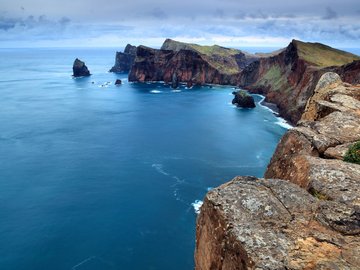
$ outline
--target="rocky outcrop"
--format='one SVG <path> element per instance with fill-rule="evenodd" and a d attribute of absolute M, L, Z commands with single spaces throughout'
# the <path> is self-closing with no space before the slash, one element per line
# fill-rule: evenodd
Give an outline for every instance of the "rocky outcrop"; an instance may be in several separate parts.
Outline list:
<path fill-rule="evenodd" d="M 240 71 L 246 66 L 260 57 L 254 55 L 246 54 L 239 50 L 226 48 L 218 46 L 202 46 L 194 44 L 183 43 L 167 39 L 164 43 L 160 50 L 153 49 L 143 46 L 138 47 L 134 64 L 130 72 L 129 77 L 129 81 L 164 81 L 171 84 L 173 74 L 176 73 L 179 82 L 183 82 L 200 85 L 209 83 L 212 84 L 228 84 L 235 85 Z"/>
<path fill-rule="evenodd" d="M 266 95 L 266 101 L 274 103 L 278 105 L 281 117 L 282 116 L 294 124 L 300 119 L 305 107 L 307 101 L 312 95 L 316 85 L 321 75 L 330 70 L 335 70 L 349 82 L 353 83 L 358 80 L 359 76 L 360 66 L 358 62 L 346 65 L 354 60 L 359 60 L 358 56 L 317 43 L 305 43 L 297 40 L 293 40 L 286 49 L 282 51 L 277 55 L 261 58 L 248 66 L 242 71 L 238 79 L 238 85 L 255 93 L 260 93 Z"/>
<path fill-rule="evenodd" d="M 139 46 L 137 49 L 137 54 L 133 65 L 129 74 L 129 81 L 136 81 L 140 82 L 151 81 L 163 81 L 170 84 L 172 82 L 173 74 L 175 73 L 179 82 L 190 82 L 193 84 L 202 85 L 207 83 L 220 84 L 226 83 L 231 84 L 236 83 L 230 79 L 236 79 L 228 74 L 221 73 L 218 69 L 211 65 L 202 54 L 192 50 L 182 50 L 178 51 L 168 50 L 158 50 L 143 46 Z"/>
<path fill-rule="evenodd" d="M 317 84 L 313 95 L 306 104 L 306 109 L 297 126 L 286 133 L 279 143 L 265 174 L 265 180 L 251 177 L 239 177 L 209 192 L 206 196 L 197 221 L 197 238 L 195 255 L 196 269 L 359 269 L 360 261 L 360 165 L 344 162 L 343 157 L 347 147 L 360 140 L 360 86 L 353 86 L 342 82 L 339 76 L 333 73 L 325 73 Z"/>
<path fill-rule="evenodd" d="M 115 85 L 121 85 L 122 83 L 123 82 L 119 79 L 118 79 L 115 81 Z"/>
<path fill-rule="evenodd" d="M 76 58 L 73 64 L 73 76 L 76 77 L 80 77 L 89 76 L 91 75 L 90 72 L 84 62 Z"/>
<path fill-rule="evenodd" d="M 136 51 L 137 47 L 129 44 L 128 43 L 124 50 L 124 52 L 116 52 L 115 63 L 115 64 L 110 70 L 110 72 L 120 73 L 124 73 L 129 72 L 134 62 L 136 55 Z"/>
<path fill-rule="evenodd" d="M 246 92 L 242 90 L 238 90 L 240 91 L 233 92 L 233 93 L 235 96 L 233 100 L 232 99 L 232 104 L 234 104 L 238 107 L 247 108 L 255 108 L 256 106 L 254 100 L 254 98 Z"/>
<path fill-rule="evenodd" d="M 195 262 L 197 270 L 221 269 L 223 270 L 270 269 L 357 269 L 360 264 L 359 214 L 358 210 L 348 208 L 344 205 L 334 201 L 322 200 L 313 196 L 298 186 L 287 181 L 270 179 L 260 179 L 252 177 L 237 177 L 231 181 L 210 191 L 206 196 L 197 220 Z"/>

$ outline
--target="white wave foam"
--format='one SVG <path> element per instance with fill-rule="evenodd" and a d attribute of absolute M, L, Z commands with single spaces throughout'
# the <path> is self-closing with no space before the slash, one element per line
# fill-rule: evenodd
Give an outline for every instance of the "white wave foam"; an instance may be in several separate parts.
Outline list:
<path fill-rule="evenodd" d="M 191 204 L 193 207 L 196 214 L 199 214 L 200 213 L 200 209 L 203 204 L 203 201 L 199 200 L 195 200 L 195 202 Z"/>
<path fill-rule="evenodd" d="M 170 92 L 172 92 L 176 93 L 181 92 L 181 90 L 175 89 Z"/>
<path fill-rule="evenodd" d="M 275 123 L 276 124 L 286 129 L 290 129 L 294 127 L 288 123 L 285 119 L 279 117 Z"/>
<path fill-rule="evenodd" d="M 151 90 L 150 93 L 157 94 L 161 93 L 163 91 L 157 90 Z"/>
<path fill-rule="evenodd" d="M 274 123 L 286 129 L 291 129 L 293 126 L 288 123 L 285 119 L 281 117 L 277 117 L 277 121 Z M 265 99 L 265 97 L 259 94 L 253 94 L 262 98 L 258 103 L 258 105 L 267 110 L 271 112 L 277 116 L 279 113 L 275 111 L 268 107 L 261 104 Z"/>
<path fill-rule="evenodd" d="M 164 175 L 169 176 L 169 173 L 165 172 L 163 169 L 163 165 L 161 164 L 152 164 L 153 169 L 154 168 L 160 173 Z"/>
<path fill-rule="evenodd" d="M 207 191 L 211 191 L 213 188 L 214 187 L 209 187 L 208 186 Z"/>

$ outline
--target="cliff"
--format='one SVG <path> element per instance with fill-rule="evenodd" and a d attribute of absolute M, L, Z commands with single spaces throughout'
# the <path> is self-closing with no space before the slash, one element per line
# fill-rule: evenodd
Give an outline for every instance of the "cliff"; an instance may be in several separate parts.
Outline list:
<path fill-rule="evenodd" d="M 360 86 L 354 86 L 342 82 L 341 77 L 334 73 L 325 73 L 317 83 L 314 93 L 306 103 L 306 108 L 297 126 L 286 133 L 278 145 L 265 174 L 265 179 L 250 177 L 237 177 L 231 181 L 209 192 L 206 196 L 197 220 L 195 262 L 198 269 L 359 269 L 360 261 L 360 165 L 344 162 L 343 157 L 346 149 L 360 139 Z"/>
<path fill-rule="evenodd" d="M 309 43 L 293 40 L 286 49 L 277 54 L 269 57 L 263 57 L 247 66 L 241 73 L 238 79 L 238 85 L 255 93 L 260 93 L 266 95 L 266 101 L 277 104 L 281 115 L 294 124 L 299 120 L 304 110 L 307 101 L 313 93 L 317 82 L 323 73 L 331 70 L 337 72 L 343 76 L 346 82 L 353 82 L 360 79 L 359 71 L 360 67 L 359 63 L 356 65 L 340 67 L 350 63 L 355 60 L 360 60 L 358 56 L 318 43 Z"/>
<path fill-rule="evenodd" d="M 175 74 L 179 82 L 187 82 L 200 85 L 208 83 L 217 84 L 230 84 L 235 85 L 237 76 L 242 69 L 250 63 L 259 58 L 254 55 L 245 54 L 239 50 L 225 48 L 218 46 L 202 46 L 193 44 L 183 43 L 167 39 L 160 50 L 150 48 L 143 46 L 138 47 L 135 60 L 129 75 L 129 81 L 137 81 L 141 82 L 148 81 L 164 81 L 168 83 L 172 81 L 173 74 Z"/>
<path fill-rule="evenodd" d="M 114 65 L 109 71 L 109 72 L 122 73 L 129 72 L 134 62 L 136 54 L 136 51 L 137 47 L 129 44 L 127 44 L 126 48 L 125 46 L 124 52 L 116 52 L 115 60 L 115 64 Z"/>

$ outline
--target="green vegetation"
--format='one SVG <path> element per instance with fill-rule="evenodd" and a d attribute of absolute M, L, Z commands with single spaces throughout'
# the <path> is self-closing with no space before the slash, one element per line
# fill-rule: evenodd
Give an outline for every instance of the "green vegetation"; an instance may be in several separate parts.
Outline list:
<path fill-rule="evenodd" d="M 179 51 L 180 50 L 190 50 L 195 51 L 201 54 L 206 59 L 208 63 L 221 72 L 225 74 L 235 74 L 241 71 L 239 68 L 234 57 L 237 54 L 242 53 L 240 50 L 229 48 L 222 47 L 217 45 L 209 46 L 205 46 L 189 43 L 185 43 L 169 39 L 168 39 L 163 43 L 162 49 Z"/>
<path fill-rule="evenodd" d="M 359 56 L 343 51 L 318 43 L 307 43 L 299 41 L 294 40 L 293 42 L 298 49 L 299 57 L 307 62 L 315 65 L 321 67 L 336 66 L 340 66 L 351 62 L 355 60 L 359 60 L 360 58 Z"/>
<path fill-rule="evenodd" d="M 323 194 L 322 193 L 318 191 L 313 188 L 310 188 L 309 191 L 310 194 L 320 200 L 330 200 L 330 199 L 327 195 Z"/>
<path fill-rule="evenodd" d="M 259 82 L 259 85 L 271 85 L 273 90 L 284 90 L 289 88 L 286 81 L 286 76 L 283 75 L 281 69 L 279 65 L 272 65 L 270 69 L 269 68 Z"/>
<path fill-rule="evenodd" d="M 344 160 L 344 161 L 353 163 L 360 164 L 360 141 L 357 142 L 351 146 L 349 148 L 345 155 Z"/>

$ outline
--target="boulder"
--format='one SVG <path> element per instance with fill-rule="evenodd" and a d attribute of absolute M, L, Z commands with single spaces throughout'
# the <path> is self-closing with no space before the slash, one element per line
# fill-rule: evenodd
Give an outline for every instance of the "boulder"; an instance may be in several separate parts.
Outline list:
<path fill-rule="evenodd" d="M 76 58 L 73 65 L 73 76 L 76 77 L 90 76 L 91 75 L 90 72 L 84 62 Z"/>
<path fill-rule="evenodd" d="M 241 90 L 240 91 L 234 92 L 233 93 L 235 96 L 233 100 L 232 99 L 232 104 L 234 104 L 238 107 L 247 108 L 252 108 L 256 107 L 254 100 L 254 98 L 245 91 Z"/>
<path fill-rule="evenodd" d="M 115 81 L 115 85 L 121 85 L 122 83 L 123 82 L 119 79 L 118 79 Z"/>

